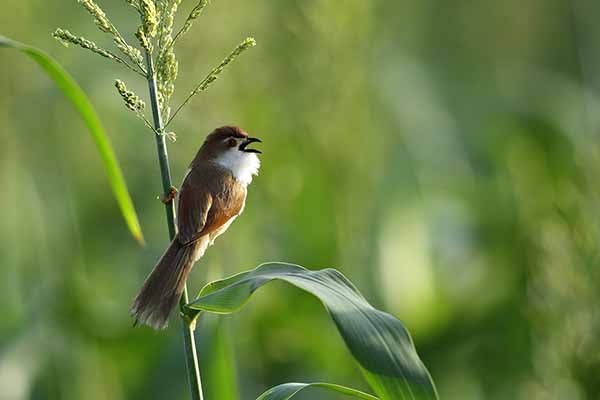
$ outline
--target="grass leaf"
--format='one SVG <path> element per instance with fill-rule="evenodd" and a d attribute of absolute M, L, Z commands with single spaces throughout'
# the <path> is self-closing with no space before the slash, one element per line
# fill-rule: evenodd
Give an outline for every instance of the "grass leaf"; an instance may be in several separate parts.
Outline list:
<path fill-rule="evenodd" d="M 18 50 L 30 56 L 48 75 L 57 85 L 83 119 L 95 143 L 103 162 L 108 179 L 115 197 L 130 231 L 134 237 L 140 244 L 144 243 L 142 232 L 136 212 L 121 170 L 112 147 L 96 112 L 87 96 L 71 76 L 54 60 L 39 49 L 0 36 L 0 46 Z"/>
<path fill-rule="evenodd" d="M 321 388 L 340 393 L 357 398 L 367 400 L 379 400 L 378 398 L 363 392 L 353 389 L 338 385 L 325 383 L 286 383 L 272 388 L 263 393 L 257 400 L 288 400 L 305 389 L 310 388 Z"/>
<path fill-rule="evenodd" d="M 256 290 L 272 280 L 283 280 L 319 298 L 331 316 L 346 345 L 359 365 L 368 383 L 382 400 L 432 400 L 438 398 L 434 384 L 427 370 L 417 355 L 412 339 L 402 323 L 390 314 L 380 311 L 371 306 L 349 280 L 336 270 L 330 269 L 311 271 L 297 265 L 276 262 L 263 264 L 256 268 L 206 285 L 195 300 L 186 306 L 185 311 L 190 318 L 195 318 L 202 311 L 227 314 L 237 311 L 245 305 Z"/>

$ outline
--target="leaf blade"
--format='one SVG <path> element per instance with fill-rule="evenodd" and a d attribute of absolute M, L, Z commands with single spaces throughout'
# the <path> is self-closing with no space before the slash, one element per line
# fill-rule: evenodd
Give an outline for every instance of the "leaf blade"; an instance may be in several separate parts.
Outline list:
<path fill-rule="evenodd" d="M 81 88 L 64 68 L 49 56 L 37 48 L 21 43 L 12 40 L 0 35 L 0 46 L 18 50 L 30 56 L 48 75 L 52 79 L 82 118 L 90 133 L 102 160 L 110 185 L 123 217 L 131 233 L 138 243 L 145 244 L 140 224 L 131 197 L 127 188 L 123 174 L 111 145 L 98 116 L 90 101 Z"/>
<path fill-rule="evenodd" d="M 376 397 L 371 395 L 357 390 L 334 384 L 324 383 L 319 382 L 317 383 L 288 383 L 279 385 L 268 390 L 256 399 L 259 400 L 289 400 L 297 394 L 306 389 L 311 388 L 319 388 L 337 392 L 349 396 L 366 400 L 380 400 Z"/>
<path fill-rule="evenodd" d="M 388 314 L 373 308 L 347 278 L 334 269 L 311 271 L 297 265 L 282 263 L 265 263 L 253 270 L 243 272 L 228 278 L 210 283 L 203 288 L 196 299 L 186 306 L 186 311 L 191 318 L 195 318 L 199 312 L 204 311 L 225 314 L 236 312 L 244 306 L 255 291 L 267 283 L 276 280 L 285 281 L 319 298 L 329 313 L 348 348 L 358 363 L 368 382 L 382 400 L 415 399 L 431 400 L 438 398 L 434 384 L 427 370 L 419 358 L 409 333 L 399 320 Z"/>

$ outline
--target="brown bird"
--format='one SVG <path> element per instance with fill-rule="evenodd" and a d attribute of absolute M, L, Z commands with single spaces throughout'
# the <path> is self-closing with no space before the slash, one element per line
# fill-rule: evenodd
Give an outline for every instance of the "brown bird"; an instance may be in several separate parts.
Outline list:
<path fill-rule="evenodd" d="M 260 162 L 256 154 L 259 150 L 248 148 L 249 144 L 262 141 L 249 135 L 236 126 L 225 126 L 215 130 L 209 134 L 193 160 L 185 176 L 178 195 L 178 203 L 177 234 L 146 280 L 141 290 L 134 300 L 130 311 L 135 320 L 135 324 L 145 324 L 156 329 L 162 329 L 167 326 L 170 313 L 181 296 L 188 275 L 194 263 L 202 257 L 207 247 L 213 244 L 214 240 L 226 230 L 244 208 L 247 191 L 247 187 L 259 170 Z"/>

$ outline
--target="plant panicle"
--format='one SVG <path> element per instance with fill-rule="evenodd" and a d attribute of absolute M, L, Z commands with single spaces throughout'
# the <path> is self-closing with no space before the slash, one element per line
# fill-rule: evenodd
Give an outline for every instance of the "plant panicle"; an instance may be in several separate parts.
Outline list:
<path fill-rule="evenodd" d="M 94 22 L 98 27 L 101 31 L 108 33 L 113 33 L 112 29 L 112 25 L 105 13 L 94 1 L 90 0 L 78 0 L 78 3 L 83 6 L 94 19 Z"/>
<path fill-rule="evenodd" d="M 140 11 L 139 2 L 138 0 L 125 0 L 128 4 L 134 8 L 139 12 Z"/>
<path fill-rule="evenodd" d="M 144 33 L 147 37 L 152 38 L 156 35 L 157 31 L 158 21 L 158 16 L 154 1 L 150 0 L 140 0 L 140 13 L 142 17 L 142 25 L 141 27 Z"/>
<path fill-rule="evenodd" d="M 199 0 L 195 7 L 191 11 L 186 20 L 183 26 L 177 33 L 172 41 L 171 45 L 172 47 L 179 38 L 190 30 L 193 24 L 194 20 L 198 18 L 202 13 L 205 7 L 209 4 L 209 0 Z"/>
<path fill-rule="evenodd" d="M 126 56 L 127 56 L 140 71 L 141 73 L 145 74 L 146 72 L 140 50 L 129 44 L 127 42 L 120 33 L 107 16 L 105 12 L 92 0 L 78 0 L 78 3 L 83 6 L 94 19 L 94 22 L 102 32 L 112 35 L 115 46 Z"/>
<path fill-rule="evenodd" d="M 127 108 L 137 113 L 143 111 L 145 108 L 145 103 L 132 91 L 128 90 L 125 84 L 122 80 L 117 79 L 115 82 L 115 86 L 118 92 L 123 99 Z"/>
<path fill-rule="evenodd" d="M 153 49 L 152 38 L 157 34 L 158 18 L 159 18 L 157 10 L 153 1 L 151 0 L 140 0 L 139 12 L 142 20 L 142 24 L 138 28 L 135 35 L 143 49 L 151 54 L 153 53 Z"/>
<path fill-rule="evenodd" d="M 158 30 L 158 56 L 156 62 L 156 72 L 159 106 L 163 120 L 168 120 L 170 113 L 169 101 L 175 89 L 174 84 L 178 74 L 178 63 L 173 48 L 173 37 L 174 19 L 181 0 L 161 0 L 160 11 L 161 19 Z"/>
<path fill-rule="evenodd" d="M 144 113 L 145 106 L 145 102 L 138 96 L 132 91 L 128 90 L 125 84 L 122 80 L 118 79 L 115 82 L 115 86 L 119 94 L 122 98 L 127 108 L 132 111 L 143 121 L 145 125 L 157 134 L 161 135 L 164 133 L 157 131 L 151 123 L 146 117 Z M 170 138 L 169 134 L 164 136 L 166 136 Z M 169 133 L 172 134 L 174 137 L 174 133 Z"/>
<path fill-rule="evenodd" d="M 131 6 L 137 10 L 141 18 L 141 23 L 135 33 L 142 50 L 149 54 L 151 62 L 155 47 L 158 51 L 154 62 L 145 63 L 141 51 L 127 42 L 102 9 L 94 0 L 76 0 L 94 18 L 94 22 L 102 32 L 110 34 L 116 47 L 129 61 L 113 52 L 99 46 L 91 40 L 71 34 L 68 30 L 58 29 L 52 35 L 65 45 L 74 44 L 123 65 L 147 78 L 149 73 L 156 77 L 158 107 L 162 118 L 168 125 L 196 94 L 207 89 L 218 77 L 225 67 L 244 51 L 256 44 L 254 38 L 248 38 L 240 44 L 195 87 L 171 116 L 170 100 L 174 92 L 179 66 L 174 50 L 174 45 L 178 39 L 190 30 L 195 20 L 201 16 L 205 8 L 210 4 L 210 0 L 199 0 L 190 12 L 180 30 L 174 35 L 174 27 L 175 17 L 182 0 L 124 0 Z M 135 98 L 130 95 L 123 83 L 119 92 L 130 109 L 139 113 L 139 103 L 131 103 Z M 152 126 L 144 117 L 146 125 Z M 174 134 L 165 136 L 173 138 Z"/>
<path fill-rule="evenodd" d="M 202 91 L 206 90 L 218 77 L 222 73 L 226 66 L 232 62 L 242 53 L 246 50 L 256 45 L 255 39 L 251 37 L 248 37 L 233 50 L 219 65 L 212 69 L 209 73 L 190 93 L 184 101 L 167 121 L 166 126 L 173 120 L 183 107 L 185 107 L 194 96 Z"/>
<path fill-rule="evenodd" d="M 124 65 L 134 72 L 141 74 L 141 72 L 118 55 L 106 49 L 100 47 L 94 42 L 81 36 L 77 36 L 65 29 L 57 28 L 51 35 L 60 42 L 67 48 L 71 44 L 81 47 L 103 57 Z"/>

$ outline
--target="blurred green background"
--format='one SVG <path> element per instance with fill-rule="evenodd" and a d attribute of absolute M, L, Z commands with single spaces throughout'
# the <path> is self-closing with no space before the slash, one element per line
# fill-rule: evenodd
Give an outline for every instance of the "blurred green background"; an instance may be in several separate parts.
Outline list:
<path fill-rule="evenodd" d="M 196 267 L 189 281 L 192 294 L 205 282 L 273 260 L 291 261 L 311 268 L 336 267 L 348 276 L 375 306 L 394 314 L 407 325 L 443 399 L 598 399 L 600 391 L 599 232 L 600 214 L 598 116 L 600 79 L 600 6 L 589 1 L 531 0 L 507 1 L 215 0 L 179 46 L 180 71 L 174 104 L 243 38 L 254 35 L 259 45 L 241 56 L 207 92 L 196 98 L 172 126 L 179 139 L 169 147 L 174 181 L 178 183 L 205 135 L 216 126 L 234 122 L 264 140 L 261 175 L 252 184 L 245 212 Z M 132 326 L 127 310 L 135 293 L 167 244 L 154 139 L 117 96 L 112 83 L 119 77 L 145 99 L 145 83 L 126 70 L 76 48 L 66 49 L 49 36 L 59 26 L 109 47 L 109 38 L 97 31 L 87 13 L 73 1 L 3 0 L 0 33 L 46 50 L 70 71 L 95 103 L 121 162 L 146 235 L 147 247 L 138 248 L 122 221 L 95 148 L 81 120 L 54 85 L 30 59 L 12 50 L 0 50 L 0 181 L 2 204 L 0 215 L 0 304 L 0 399 L 186 399 L 188 392 L 178 321 L 162 333 Z M 269 386 L 288 381 L 327 381 L 368 389 L 328 317 L 316 300 L 284 284 L 275 284 L 257 294 L 242 314 L 204 318 L 197 333 L 208 400 L 253 399 Z M 130 39 L 139 22 L 136 13 L 121 0 L 98 2 Z M 179 23 L 195 2 L 184 0 Z M 334 398 L 312 393 L 303 398 Z"/>

